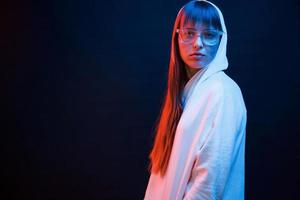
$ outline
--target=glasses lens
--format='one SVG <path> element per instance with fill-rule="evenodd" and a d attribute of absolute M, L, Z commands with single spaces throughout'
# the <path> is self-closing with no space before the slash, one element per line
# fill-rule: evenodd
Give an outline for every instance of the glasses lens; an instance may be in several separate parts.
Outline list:
<path fill-rule="evenodd" d="M 204 44 L 209 45 L 215 45 L 219 42 L 220 36 L 219 32 L 218 31 L 210 30 L 206 30 L 208 31 L 204 31 L 202 34 L 202 39 Z"/>
<path fill-rule="evenodd" d="M 189 29 L 182 29 L 180 33 L 181 38 L 183 41 L 188 43 L 193 41 L 195 38 L 196 36 L 197 38 L 197 32 L 195 30 Z"/>
<path fill-rule="evenodd" d="M 200 33 L 199 34 L 196 30 L 190 29 L 180 29 L 180 36 L 183 42 L 187 43 L 191 43 L 191 42 L 195 41 L 195 40 L 198 36 L 200 34 L 202 42 L 206 45 L 212 46 L 210 45 L 215 45 L 219 42 L 220 36 L 219 38 L 220 34 L 218 31 L 212 30 L 206 30 Z"/>

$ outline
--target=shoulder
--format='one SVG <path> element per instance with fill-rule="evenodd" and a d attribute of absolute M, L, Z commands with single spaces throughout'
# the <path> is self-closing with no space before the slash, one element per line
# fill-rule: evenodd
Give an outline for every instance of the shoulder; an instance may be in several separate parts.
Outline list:
<path fill-rule="evenodd" d="M 217 90 L 219 92 L 241 92 L 240 88 L 236 82 L 226 74 L 222 71 L 216 73 L 210 77 L 203 81 L 203 86 L 208 88 L 214 91 L 215 90 Z"/>
<path fill-rule="evenodd" d="M 223 72 L 217 72 L 206 79 L 202 81 L 199 82 L 195 88 L 195 92 L 197 96 L 199 95 L 203 98 L 207 97 L 208 98 L 212 97 L 219 98 L 227 98 L 234 95 L 240 95 L 241 91 L 239 87 L 234 80 L 233 80 Z"/>
<path fill-rule="evenodd" d="M 243 97 L 242 92 L 238 84 L 224 72 L 222 71 L 214 74 L 202 82 L 202 84 L 199 84 L 199 87 L 197 87 L 197 93 L 203 97 L 211 98 L 212 97 L 216 99 L 217 99 L 217 101 L 225 103 L 227 105 L 232 104 L 230 105 L 235 105 L 235 107 L 239 107 L 242 109 L 246 110 Z"/>

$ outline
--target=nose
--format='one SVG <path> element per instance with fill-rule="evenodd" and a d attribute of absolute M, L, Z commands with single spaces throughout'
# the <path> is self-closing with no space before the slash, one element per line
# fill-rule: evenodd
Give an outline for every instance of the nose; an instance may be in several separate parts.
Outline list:
<path fill-rule="evenodd" d="M 202 48 L 203 47 L 203 43 L 202 40 L 200 36 L 197 36 L 197 37 L 194 42 L 194 46 L 193 44 L 194 48 Z"/>

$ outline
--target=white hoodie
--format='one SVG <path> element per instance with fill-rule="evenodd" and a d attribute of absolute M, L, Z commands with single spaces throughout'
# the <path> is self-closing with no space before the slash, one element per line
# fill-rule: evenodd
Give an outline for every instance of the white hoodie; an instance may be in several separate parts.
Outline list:
<path fill-rule="evenodd" d="M 228 63 L 226 55 L 227 34 L 223 34 L 218 50 L 215 57 L 212 61 L 205 69 L 198 72 L 189 80 L 184 89 L 182 100 L 184 107 L 183 112 L 177 127 L 172 150 L 166 174 L 162 177 L 158 174 L 151 174 L 144 199 L 149 200 L 179 200 L 183 199 L 188 200 L 196 199 L 201 200 L 244 200 L 244 178 L 246 123 L 246 110 L 242 94 L 238 85 L 222 71 L 228 68 Z M 222 13 L 215 5 L 209 2 L 216 8 L 219 14 L 223 32 L 227 33 Z"/>

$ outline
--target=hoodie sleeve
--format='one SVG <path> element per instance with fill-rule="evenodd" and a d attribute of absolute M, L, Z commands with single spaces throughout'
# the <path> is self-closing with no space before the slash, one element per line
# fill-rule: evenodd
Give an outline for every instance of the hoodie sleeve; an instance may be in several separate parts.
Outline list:
<path fill-rule="evenodd" d="M 222 95 L 215 106 L 216 112 L 212 118 L 212 121 L 207 123 L 210 127 L 208 135 L 203 144 L 198 148 L 189 180 L 184 197 L 185 200 L 199 200 L 240 199 L 244 199 L 244 157 L 245 135 L 246 111 L 241 103 L 241 99 L 236 96 L 227 94 L 226 96 Z"/>

